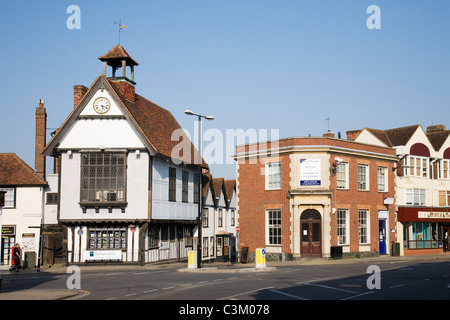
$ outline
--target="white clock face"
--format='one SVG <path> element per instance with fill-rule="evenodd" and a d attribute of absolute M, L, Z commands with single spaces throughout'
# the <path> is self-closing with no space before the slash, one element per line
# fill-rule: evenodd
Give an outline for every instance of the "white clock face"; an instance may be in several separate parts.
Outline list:
<path fill-rule="evenodd" d="M 110 107 L 110 103 L 108 99 L 103 97 L 99 97 L 94 101 L 93 106 L 94 110 L 98 113 L 103 114 L 109 111 Z"/>

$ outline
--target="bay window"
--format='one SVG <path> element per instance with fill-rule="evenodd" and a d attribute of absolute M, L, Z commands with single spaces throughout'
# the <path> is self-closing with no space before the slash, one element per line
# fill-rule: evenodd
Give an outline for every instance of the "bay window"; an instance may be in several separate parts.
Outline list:
<path fill-rule="evenodd" d="M 110 203 L 119 202 L 124 202 L 126 198 L 126 157 L 125 153 L 114 153 L 103 152 L 99 153 L 83 153 L 81 156 L 81 202 L 106 202 Z"/>
<path fill-rule="evenodd" d="M 439 162 L 439 178 L 442 179 L 450 179 L 450 160 L 446 159 L 444 159 Z"/>
<path fill-rule="evenodd" d="M 408 156 L 407 158 L 406 171 L 406 176 L 424 177 L 428 177 L 429 167 L 429 158 L 425 157 L 413 156 Z"/>

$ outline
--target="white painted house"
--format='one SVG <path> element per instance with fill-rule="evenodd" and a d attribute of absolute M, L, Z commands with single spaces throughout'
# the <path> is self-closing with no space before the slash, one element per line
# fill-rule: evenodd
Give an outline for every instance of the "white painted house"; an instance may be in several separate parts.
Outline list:
<path fill-rule="evenodd" d="M 187 252 L 194 249 L 194 237 L 198 227 L 199 165 L 194 163 L 195 148 L 182 131 L 178 123 L 169 111 L 135 93 L 134 68 L 138 63 L 132 59 L 120 44 L 99 58 L 104 64 L 104 71 L 89 88 L 74 85 L 74 109 L 45 148 L 44 155 L 56 157 L 58 161 L 59 194 L 56 219 L 62 227 L 62 241 L 67 263 L 82 263 L 98 261 L 120 261 L 124 263 L 143 263 L 183 259 L 187 257 Z M 116 68 L 123 68 L 122 76 L 116 77 Z M 106 71 L 108 66 L 112 68 L 112 75 L 107 78 Z M 131 68 L 131 79 L 126 76 L 126 67 Z M 179 151 L 180 140 L 187 148 Z M 179 139 L 171 139 L 174 132 L 178 134 Z"/>
<path fill-rule="evenodd" d="M 450 233 L 450 133 L 443 125 L 433 125 L 424 130 L 421 125 L 414 125 L 405 127 L 383 130 L 367 128 L 347 132 L 349 139 L 359 142 L 370 143 L 376 145 L 394 147 L 397 153 L 398 161 L 395 169 L 396 173 L 395 187 L 396 195 L 395 204 L 397 219 L 397 238 L 400 244 L 400 255 L 415 255 L 438 254 L 448 250 L 448 244 Z"/>
<path fill-rule="evenodd" d="M 39 254 L 39 246 L 40 228 L 44 207 L 44 190 L 47 185 L 46 181 L 21 159 L 15 153 L 0 153 L 0 191 L 5 191 L 5 204 L 1 211 L 1 257 L 0 264 L 5 265 L 11 265 L 11 250 L 15 243 L 21 244 L 23 266 L 29 268 L 33 268 L 37 265 Z"/>
<path fill-rule="evenodd" d="M 218 261 L 235 262 L 237 257 L 238 240 L 237 225 L 238 227 L 236 204 L 236 184 L 235 180 L 224 180 L 224 178 L 213 178 L 211 174 L 207 174 L 203 176 L 203 210 L 202 221 L 203 225 L 202 232 L 202 261 L 207 262 Z"/>

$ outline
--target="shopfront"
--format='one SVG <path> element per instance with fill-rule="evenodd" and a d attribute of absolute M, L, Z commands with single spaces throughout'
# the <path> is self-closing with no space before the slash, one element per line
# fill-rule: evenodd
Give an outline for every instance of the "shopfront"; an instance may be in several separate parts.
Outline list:
<path fill-rule="evenodd" d="M 398 214 L 398 221 L 402 223 L 403 227 L 403 247 L 405 256 L 410 255 L 439 254 L 448 251 L 448 242 L 450 235 L 450 212 L 448 208 L 437 208 L 399 207 Z"/>
<path fill-rule="evenodd" d="M 15 226 L 2 226 L 1 241 L 1 259 L 0 264 L 6 265 L 10 265 L 11 255 L 11 250 L 14 246 L 16 237 L 15 232 Z"/>

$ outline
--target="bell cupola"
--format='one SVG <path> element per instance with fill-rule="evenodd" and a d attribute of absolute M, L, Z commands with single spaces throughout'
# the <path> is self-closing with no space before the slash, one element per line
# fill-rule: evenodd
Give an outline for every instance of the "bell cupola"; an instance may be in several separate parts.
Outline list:
<path fill-rule="evenodd" d="M 138 64 L 126 51 L 121 45 L 116 45 L 107 53 L 97 58 L 103 62 L 103 75 L 107 77 L 107 66 L 112 67 L 112 73 L 111 77 L 108 77 L 111 80 L 116 83 L 122 93 L 128 100 L 135 101 L 135 87 L 136 83 L 134 81 L 134 67 L 138 65 Z M 116 73 L 119 68 L 122 68 L 122 75 L 118 76 Z M 128 66 L 130 69 L 130 78 L 127 77 L 126 70 Z"/>

